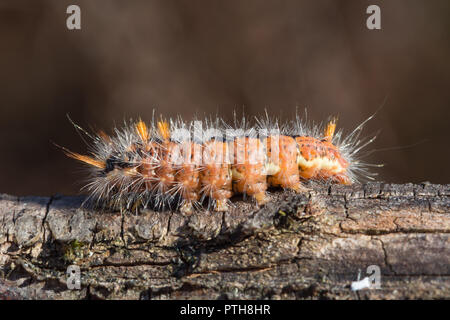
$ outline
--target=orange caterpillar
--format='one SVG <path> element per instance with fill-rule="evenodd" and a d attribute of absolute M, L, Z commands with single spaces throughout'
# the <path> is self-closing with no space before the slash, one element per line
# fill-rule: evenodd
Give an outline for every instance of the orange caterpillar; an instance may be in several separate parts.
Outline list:
<path fill-rule="evenodd" d="M 115 129 L 115 135 L 110 136 L 102 132 L 92 135 L 83 130 L 93 140 L 91 156 L 82 155 L 63 148 L 67 155 L 88 165 L 91 171 L 89 182 L 85 187 L 96 204 L 104 207 L 133 209 L 148 206 L 159 207 L 176 202 L 181 212 L 189 214 L 207 198 L 215 211 L 228 211 L 229 200 L 235 193 L 251 196 L 260 206 L 267 202 L 266 190 L 270 187 L 279 187 L 300 192 L 306 191 L 302 181 L 311 179 L 328 181 L 341 184 L 350 184 L 357 181 L 357 176 L 372 178 L 365 168 L 370 165 L 357 161 L 358 152 L 373 140 L 359 138 L 363 126 L 368 119 L 342 140 L 342 131 L 335 133 L 336 121 L 332 120 L 323 128 L 317 126 L 310 128 L 297 118 L 292 123 L 280 129 L 277 122 L 268 125 L 259 120 L 251 129 L 235 128 L 226 125 L 216 126 L 206 124 L 207 130 L 201 130 L 206 122 L 197 121 L 187 124 L 180 120 L 161 120 L 149 126 L 141 120 L 127 124 L 121 129 Z"/>

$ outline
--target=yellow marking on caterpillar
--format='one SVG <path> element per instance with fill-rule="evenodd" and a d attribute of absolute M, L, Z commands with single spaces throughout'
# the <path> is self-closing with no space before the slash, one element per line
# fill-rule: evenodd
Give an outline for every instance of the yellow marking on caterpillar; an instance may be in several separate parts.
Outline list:
<path fill-rule="evenodd" d="M 136 130 L 138 134 L 144 142 L 148 141 L 149 136 L 148 131 L 148 129 L 145 123 L 141 120 L 138 120 L 140 121 L 136 123 Z"/>
<path fill-rule="evenodd" d="M 264 165 L 265 174 L 268 175 L 268 176 L 277 174 L 281 170 L 280 166 L 279 166 L 272 162 L 269 162 Z"/>
<path fill-rule="evenodd" d="M 335 118 L 333 118 L 327 125 L 327 126 L 324 133 L 325 135 L 325 140 L 331 142 L 335 132 L 337 119 Z"/>
<path fill-rule="evenodd" d="M 346 171 L 344 170 L 346 169 L 342 167 L 337 160 L 330 160 L 329 158 L 325 157 L 318 157 L 308 161 L 302 155 L 298 155 L 297 158 L 297 163 L 300 169 L 303 170 L 308 169 L 314 167 L 318 169 L 326 170 L 333 173 L 334 174 L 338 173 Z"/>
<path fill-rule="evenodd" d="M 65 149 L 64 151 L 67 156 L 80 161 L 88 164 L 101 169 L 105 169 L 107 167 L 106 166 L 105 162 L 93 159 L 93 158 L 88 156 L 79 154 Z"/>
<path fill-rule="evenodd" d="M 169 140 L 170 136 L 170 134 L 169 125 L 167 121 L 159 121 L 157 124 L 158 130 L 163 140 Z"/>
<path fill-rule="evenodd" d="M 79 154 L 71 151 L 70 150 L 55 143 L 54 144 L 54 145 L 63 150 L 64 153 L 69 157 L 75 159 L 93 166 L 101 169 L 105 169 L 106 168 L 106 164 L 104 161 L 100 161 L 88 156 Z"/>

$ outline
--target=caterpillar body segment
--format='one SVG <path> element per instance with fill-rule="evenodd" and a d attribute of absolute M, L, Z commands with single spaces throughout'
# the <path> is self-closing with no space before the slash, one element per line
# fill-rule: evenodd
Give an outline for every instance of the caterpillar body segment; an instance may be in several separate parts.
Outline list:
<path fill-rule="evenodd" d="M 205 143 L 203 149 L 203 165 L 200 175 L 200 179 L 202 186 L 202 194 L 209 197 L 214 203 L 216 211 L 227 211 L 228 207 L 227 205 L 228 199 L 232 197 L 233 194 L 232 189 L 232 176 L 231 165 L 229 162 L 229 153 L 228 143 L 220 141 L 214 139 Z"/>
<path fill-rule="evenodd" d="M 191 214 L 193 211 L 195 206 L 199 203 L 201 191 L 200 172 L 200 163 L 198 155 L 201 151 L 201 146 L 191 142 L 182 142 L 178 144 L 179 152 L 175 153 L 180 155 L 180 161 L 175 162 L 175 184 L 171 192 L 172 194 L 180 196 L 181 200 L 179 205 L 180 211 L 187 214 Z"/>
<path fill-rule="evenodd" d="M 295 137 L 298 150 L 297 161 L 300 177 L 306 180 L 311 179 L 321 179 L 332 180 L 335 182 L 342 184 L 351 184 L 351 181 L 346 173 L 349 164 L 340 153 L 337 146 L 333 145 L 332 142 L 336 126 L 336 120 L 332 119 L 327 125 L 324 131 L 324 139 L 319 139 L 309 136 L 299 136 Z"/>
<path fill-rule="evenodd" d="M 88 184 L 84 187 L 97 205 L 104 207 L 133 209 L 150 206 L 160 208 L 174 204 L 183 214 L 190 214 L 207 200 L 208 206 L 217 211 L 225 211 L 229 209 L 230 198 L 236 193 L 251 197 L 261 206 L 268 201 L 267 191 L 268 187 L 289 189 L 298 192 L 308 191 L 302 182 L 308 180 L 328 181 L 340 184 L 356 183 L 358 175 L 368 178 L 372 175 L 366 171 L 367 165 L 358 159 L 359 151 L 373 140 L 360 139 L 362 124 L 346 137 L 342 139 L 342 131 L 336 131 L 336 119 L 331 120 L 324 128 L 316 125 L 308 127 L 297 119 L 279 129 L 278 122 L 267 118 L 262 120 L 257 119 L 255 125 L 249 129 L 247 121 L 242 121 L 243 126 L 213 128 L 212 121 L 185 123 L 180 119 L 167 121 L 161 120 L 149 126 L 141 120 L 127 124 L 121 129 L 114 129 L 115 135 L 108 135 L 102 131 L 95 135 L 88 135 L 93 139 L 90 156 L 82 155 L 62 148 L 68 156 L 88 165 L 91 173 Z M 205 124 L 207 133 L 199 137 L 198 131 Z M 228 136 L 229 130 L 233 131 L 234 135 Z"/>
<path fill-rule="evenodd" d="M 269 136 L 266 140 L 267 155 L 269 163 L 269 166 L 275 169 L 268 178 L 268 183 L 274 187 L 280 187 L 290 189 L 299 192 L 306 189 L 301 184 L 299 176 L 299 171 L 297 163 L 297 145 L 293 137 L 282 135 L 277 136 Z"/>
<path fill-rule="evenodd" d="M 267 174 L 265 169 L 266 165 L 266 157 L 264 145 L 264 142 L 257 138 L 251 137 L 237 137 L 232 143 L 234 151 L 232 169 L 233 191 L 236 193 L 253 196 L 259 205 L 263 205 L 267 202 L 266 191 L 268 187 L 267 178 Z"/>

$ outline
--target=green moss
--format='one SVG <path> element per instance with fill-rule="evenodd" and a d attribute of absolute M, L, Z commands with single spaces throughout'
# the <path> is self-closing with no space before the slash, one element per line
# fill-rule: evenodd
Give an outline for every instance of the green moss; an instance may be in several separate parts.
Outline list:
<path fill-rule="evenodd" d="M 74 261 L 79 258 L 83 258 L 84 256 L 84 248 L 86 245 L 82 242 L 78 241 L 76 239 L 70 242 L 69 242 L 66 248 L 64 255 L 64 260 L 69 261 Z"/>

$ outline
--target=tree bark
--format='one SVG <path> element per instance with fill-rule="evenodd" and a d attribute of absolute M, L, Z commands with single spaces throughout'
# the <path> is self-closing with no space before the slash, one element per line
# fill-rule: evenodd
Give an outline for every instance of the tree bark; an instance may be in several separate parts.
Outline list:
<path fill-rule="evenodd" d="M 312 191 L 303 194 L 275 191 L 270 193 L 271 202 L 259 209 L 251 202 L 238 197 L 233 200 L 234 207 L 227 213 L 200 211 L 188 217 L 176 212 L 143 210 L 139 213 L 101 212 L 80 207 L 84 197 L 18 197 L 0 194 L 0 298 L 7 299 L 286 299 L 385 299 L 450 298 L 450 185 L 408 184 L 403 185 L 373 183 L 364 185 L 344 186 L 310 185 Z M 368 265 L 376 265 L 381 269 L 380 289 L 351 290 L 350 283 L 367 276 Z M 81 268 L 81 290 L 68 289 L 66 271 L 71 264 Z"/>

